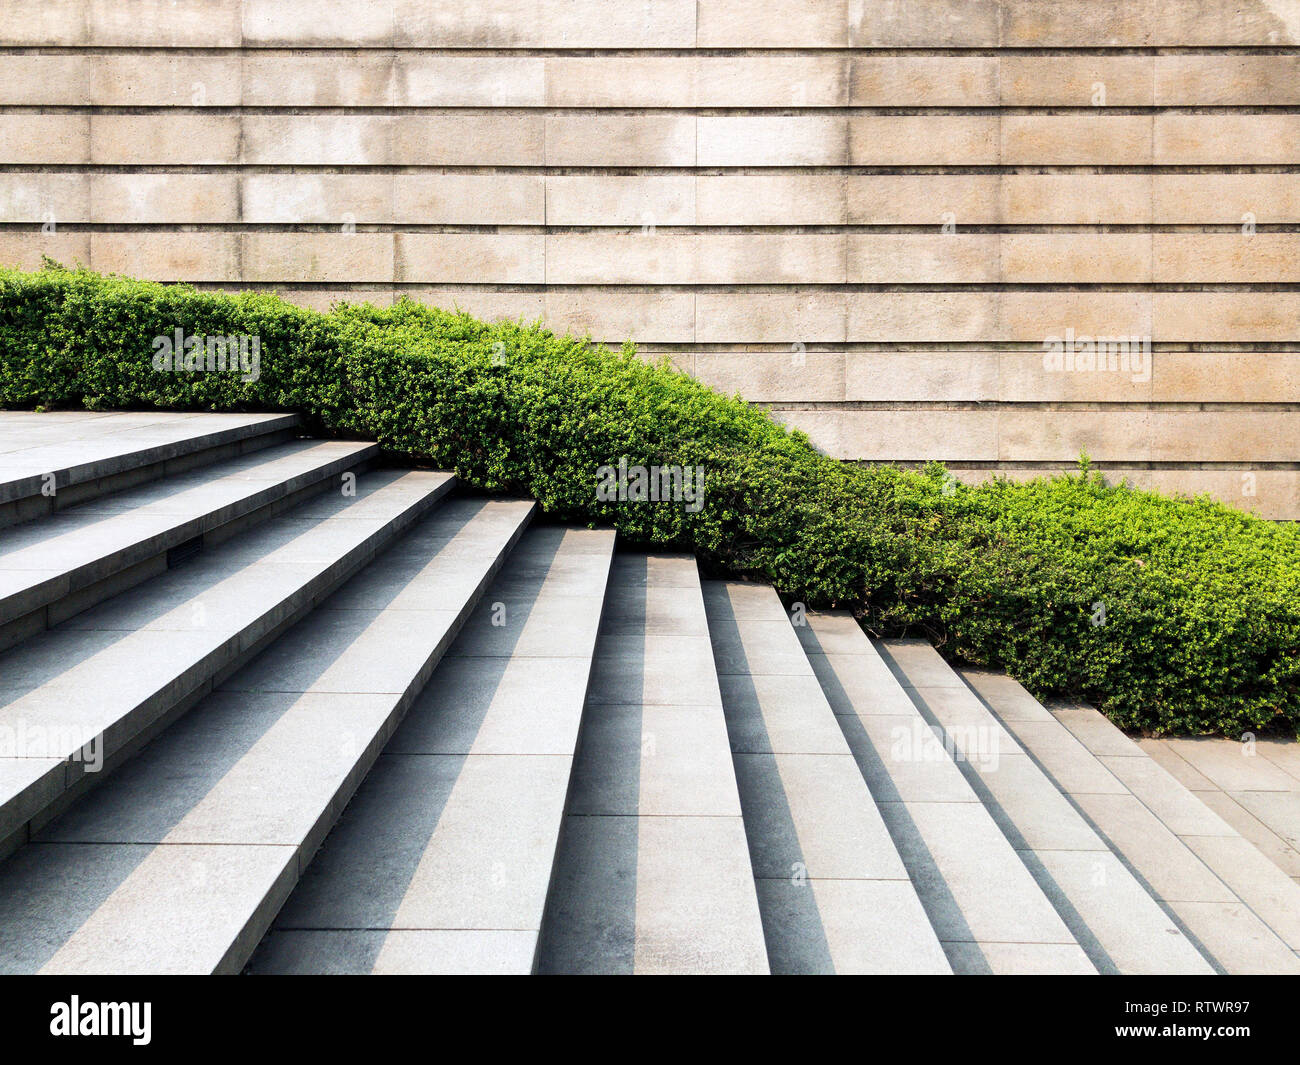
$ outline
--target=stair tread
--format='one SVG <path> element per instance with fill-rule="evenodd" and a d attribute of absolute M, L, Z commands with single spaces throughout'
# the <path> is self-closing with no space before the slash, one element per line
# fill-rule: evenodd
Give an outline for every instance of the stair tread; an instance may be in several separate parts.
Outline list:
<path fill-rule="evenodd" d="M 1036 757 L 1052 747 L 1059 763 L 1066 755 L 1075 764 L 1095 763 L 1113 784 L 1104 791 L 1069 786 L 1059 767 L 1049 765 L 1047 770 L 1158 898 L 1175 913 L 1208 954 L 1227 972 L 1300 972 L 1300 885 L 1159 763 L 1097 711 L 1085 706 L 1052 707 L 1047 720 L 1022 734 L 1021 722 L 1005 722 Z M 996 691 L 1019 686 L 1009 678 L 971 672 L 967 677 L 997 711 Z M 1246 772 L 1216 752 L 1202 760 L 1207 769 L 1218 763 L 1223 774 Z"/>
<path fill-rule="evenodd" d="M 762 927 L 695 559 L 690 556 L 620 551 L 614 559 L 573 773 L 573 799 L 566 814 L 537 964 L 542 972 L 757 973 L 769 971 Z M 664 603 L 676 599 L 672 622 L 665 626 Z"/>
<path fill-rule="evenodd" d="M 316 483 L 378 453 L 377 445 L 348 442 L 301 441 L 287 444 L 69 508 L 36 522 L 0 531 L 0 625 L 84 587 L 307 486 Z"/>
<path fill-rule="evenodd" d="M 951 968 L 798 637 L 775 591 L 768 586 L 711 580 L 704 585 L 705 601 L 747 832 L 773 972 L 950 973 Z"/>
<path fill-rule="evenodd" d="M 52 972 L 213 972 L 241 968 L 315 851 L 531 516 L 532 503 L 459 500 L 443 506 L 402 541 L 424 545 L 424 559 L 380 557 L 346 586 L 355 595 L 380 594 L 393 578 L 430 584 L 442 573 L 470 570 L 479 576 L 474 590 L 456 607 L 446 598 L 427 608 L 335 609 L 329 599 L 154 741 L 104 785 L 34 836 L 12 880 L 0 871 L 1 894 L 42 899 L 40 910 L 2 920 L 0 958 L 22 953 L 21 941 L 39 945 L 25 951 L 26 968 Z M 77 865 L 65 853 L 84 849 L 88 861 L 131 870 L 93 888 L 94 919 L 75 919 L 86 904 Z M 169 886 L 188 877 L 201 877 L 200 889 L 187 895 Z M 286 660 L 302 667 L 287 675 L 273 666 Z M 349 691 L 322 680 L 349 676 Z"/>
<path fill-rule="evenodd" d="M 28 415 L 6 412 L 0 420 L 0 503 L 40 494 L 50 474 L 57 489 L 239 440 L 295 427 L 299 420 L 294 414 L 239 413 L 223 414 L 201 413 L 106 414 L 94 416 Z M 46 418 L 58 423 L 45 428 Z"/>
<path fill-rule="evenodd" d="M 190 565 L 153 580 L 136 595 L 104 603 L 0 656 L 0 724 L 14 736 L 29 733 L 36 722 L 49 745 L 38 754 L 62 760 L 41 781 L 0 794 L 0 839 L 20 828 L 28 820 L 33 793 L 53 788 L 60 773 L 66 778 L 60 792 L 76 783 L 86 762 L 77 755 L 88 744 L 100 744 L 103 757 L 109 757 L 179 702 L 241 656 L 364 561 L 389 536 L 394 524 L 412 520 L 453 485 L 452 475 L 418 472 L 376 474 L 360 480 L 355 498 L 322 497 L 256 528 L 247 538 L 227 542 Z M 0 764 L 20 754 L 6 750 Z"/>

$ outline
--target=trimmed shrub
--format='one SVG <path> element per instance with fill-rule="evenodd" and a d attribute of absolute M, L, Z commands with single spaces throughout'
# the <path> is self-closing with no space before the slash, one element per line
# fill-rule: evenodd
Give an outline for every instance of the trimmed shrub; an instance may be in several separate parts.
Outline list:
<path fill-rule="evenodd" d="M 1088 700 L 1120 725 L 1152 732 L 1221 733 L 1300 729 L 1300 527 L 1264 522 L 1207 499 L 1177 500 L 1106 483 L 1085 467 L 1075 476 L 964 487 L 937 465 L 920 472 L 849 464 L 827 458 L 758 408 L 719 394 L 671 368 L 530 326 L 492 323 L 403 301 L 391 308 L 344 304 L 325 314 L 288 305 L 270 293 L 225 295 L 51 267 L 35 273 L 0 271 L 0 407 L 298 411 L 317 434 L 374 439 L 398 457 L 447 469 L 483 490 L 530 495 L 557 519 L 613 526 L 630 541 L 695 552 L 712 570 L 769 581 L 787 598 L 817 605 L 851 605 L 873 633 L 925 633 L 957 662 L 1005 669 L 1038 695 Z M 597 498 L 598 471 L 624 458 L 632 466 L 704 467 L 703 504 L 636 505 Z M 178 330 L 187 336 L 256 336 L 260 344 L 260 374 L 169 372 L 154 367 L 155 339 Z"/>

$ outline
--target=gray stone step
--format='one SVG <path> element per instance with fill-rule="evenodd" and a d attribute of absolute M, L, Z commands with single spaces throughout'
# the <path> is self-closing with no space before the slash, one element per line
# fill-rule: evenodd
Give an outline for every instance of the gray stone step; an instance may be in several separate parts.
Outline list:
<path fill-rule="evenodd" d="M 381 756 L 249 965 L 253 973 L 407 973 L 528 975 L 533 969 L 614 546 L 614 533 L 551 527 L 534 528 L 524 536 Z"/>
<path fill-rule="evenodd" d="M 757 973 L 769 971 L 763 932 L 698 573 L 692 556 L 619 551 L 611 573 L 567 809 L 539 947 L 538 970 L 545 973 Z"/>
<path fill-rule="evenodd" d="M 777 974 L 852 973 L 951 974 L 951 967 L 780 599 L 769 585 L 708 580 L 704 585 L 704 596 L 772 973 Z"/>
<path fill-rule="evenodd" d="M 73 412 L 0 412 L 0 528 L 80 503 L 88 499 L 290 439 L 299 423 L 296 414 L 196 414 L 169 412 L 123 413 Z"/>
<path fill-rule="evenodd" d="M 18 845 L 76 790 L 89 787 L 170 714 L 179 713 L 361 567 L 451 488 L 455 478 L 442 472 L 387 472 L 362 474 L 352 495 L 332 491 L 266 522 L 117 599 L 98 605 L 0 655 L 0 831 L 0 854 Z"/>
<path fill-rule="evenodd" d="M 1111 850 L 1105 840 L 1059 790 L 1040 765 L 1028 755 L 995 714 L 927 642 L 898 640 L 882 642 L 882 654 L 926 719 L 939 728 L 971 785 L 1097 968 L 1104 973 L 1145 974 L 1211 974 L 1213 969 L 1169 913 Z"/>
<path fill-rule="evenodd" d="M 208 547 L 247 527 L 242 520 L 256 514 L 269 516 L 273 504 L 288 505 L 379 454 L 378 445 L 349 442 L 294 441 L 102 498 L 0 533 L 0 650 L 166 569 L 167 551 L 200 538 Z"/>
<path fill-rule="evenodd" d="M 1123 860 L 1172 913 L 1220 971 L 1228 973 L 1300 973 L 1300 886 L 1103 716 L 1087 706 L 1042 707 L 1011 678 L 971 672 L 966 679 Z"/>
<path fill-rule="evenodd" d="M 1097 970 L 953 759 L 954 752 L 944 744 L 854 618 L 844 611 L 807 612 L 805 625 L 795 628 L 824 692 L 956 974 L 1092 973 Z"/>
<path fill-rule="evenodd" d="M 203 973 L 240 971 L 363 777 L 418 695 L 532 515 L 532 503 L 462 499 L 445 504 L 167 730 L 105 784 L 49 825 L 0 872 L 0 963 L 9 971 L 59 973 Z M 509 788 L 501 788 L 498 800 L 509 802 Z"/>

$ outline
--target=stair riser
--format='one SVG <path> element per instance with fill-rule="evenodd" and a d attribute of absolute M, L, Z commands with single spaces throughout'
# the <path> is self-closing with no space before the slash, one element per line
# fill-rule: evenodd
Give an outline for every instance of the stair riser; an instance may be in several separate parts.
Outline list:
<path fill-rule="evenodd" d="M 298 434 L 296 429 L 285 428 L 267 432 L 255 432 L 191 451 L 183 450 L 187 441 L 161 446 L 157 457 L 138 465 L 132 465 L 130 456 L 113 461 L 104 474 L 86 476 L 84 471 L 75 474 L 78 479 L 68 485 L 61 477 L 56 480 L 57 490 L 53 496 L 42 495 L 43 480 L 39 478 L 28 479 L 14 486 L 0 486 L 0 529 L 39 518 L 54 512 L 98 498 L 294 440 Z M 230 434 L 247 433 L 249 429 L 231 430 Z"/>

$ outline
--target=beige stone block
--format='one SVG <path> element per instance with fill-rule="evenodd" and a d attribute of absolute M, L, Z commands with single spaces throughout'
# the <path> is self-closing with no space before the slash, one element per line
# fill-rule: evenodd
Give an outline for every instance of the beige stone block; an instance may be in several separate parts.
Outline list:
<path fill-rule="evenodd" d="M 91 265 L 90 234 L 62 232 L 56 230 L 53 234 L 36 231 L 0 231 L 0 266 L 30 271 L 41 268 L 44 255 L 66 266 Z"/>
<path fill-rule="evenodd" d="M 846 354 L 846 381 L 845 398 L 850 401 L 893 402 L 984 402 L 998 399 L 998 352 L 962 349 L 941 351 L 851 351 Z"/>
<path fill-rule="evenodd" d="M 1247 468 L 1216 470 L 1188 470 L 1156 468 L 1117 471 L 1113 479 L 1117 481 L 1122 473 L 1134 487 L 1168 496 L 1193 497 L 1204 494 L 1238 509 L 1248 511 L 1268 520 L 1296 520 L 1300 515 L 1300 475 L 1291 470 L 1254 470 Z"/>
<path fill-rule="evenodd" d="M 871 291 L 851 293 L 847 296 L 847 340 L 855 342 L 874 342 L 889 341 L 934 343 L 953 342 L 977 342 L 994 336 L 998 310 L 996 294 L 987 292 L 951 291 Z"/>
<path fill-rule="evenodd" d="M 750 402 L 831 402 L 845 399 L 845 353 L 793 350 L 793 351 L 721 352 L 696 352 L 694 358 L 694 377 L 726 395 L 740 394 Z"/>
<path fill-rule="evenodd" d="M 0 6 L 0 46 L 52 47 L 86 45 L 89 40 L 90 25 L 88 0 L 8 0 Z"/>
<path fill-rule="evenodd" d="M 1005 113 L 1002 117 L 1001 142 L 1001 162 L 1013 165 L 1140 165 L 1152 163 L 1152 115 L 1080 114 L 1027 115 Z"/>
<path fill-rule="evenodd" d="M 912 175 L 851 174 L 845 177 L 846 219 L 849 224 L 929 224 L 939 230 L 949 219 L 958 227 L 998 222 L 998 176 L 993 174 L 934 174 Z"/>
<path fill-rule="evenodd" d="M 229 164 L 238 161 L 240 137 L 240 119 L 232 116 L 183 113 L 167 114 L 97 114 L 90 117 L 90 160 L 96 164 L 165 165 Z"/>
<path fill-rule="evenodd" d="M 242 24 L 244 46 L 351 47 L 392 45 L 394 31 L 394 10 L 391 2 L 362 2 L 351 0 L 242 0 L 243 17 Z"/>
<path fill-rule="evenodd" d="M 545 120 L 545 163 L 554 166 L 690 166 L 695 164 L 695 117 L 672 114 L 635 114 L 569 113 L 547 116 Z"/>
<path fill-rule="evenodd" d="M 477 174 L 442 174 L 406 173 L 393 176 L 392 220 L 401 224 L 451 224 L 540 225 L 546 221 L 544 186 L 545 179 L 539 175 L 500 172 Z"/>
<path fill-rule="evenodd" d="M 336 54 L 315 55 L 309 52 L 270 52 L 246 51 L 242 53 L 243 103 L 251 107 L 368 107 L 391 106 L 397 102 L 395 60 L 390 53 L 361 51 L 350 54 L 344 63 Z"/>
<path fill-rule="evenodd" d="M 846 177 L 834 174 L 732 174 L 714 175 L 702 174 L 693 179 L 698 225 L 837 225 L 846 222 L 845 193 Z"/>
<path fill-rule="evenodd" d="M 1153 336 L 1153 294 L 1149 292 L 1063 291 L 1023 291 L 1009 290 L 999 294 L 1000 314 L 994 335 L 1006 340 L 1025 341 L 1040 344 L 1048 337 L 1065 337 L 1068 330 L 1073 330 L 1075 336 L 1108 337 Z M 1165 339 L 1155 332 L 1154 340 Z"/>
<path fill-rule="evenodd" d="M 61 222 L 84 222 L 90 220 L 90 176 L 81 173 L 25 171 L 0 175 L 0 221 L 7 222 L 43 223 L 53 222 L 56 228 Z"/>
<path fill-rule="evenodd" d="M 702 48 L 744 48 L 845 47 L 849 45 L 849 0 L 821 0 L 813 4 L 806 0 L 699 0 L 697 32 L 694 44 Z"/>
<path fill-rule="evenodd" d="M 1007 53 L 998 59 L 1002 104 L 1006 106 L 1135 107 L 1153 105 L 1154 57 L 1139 55 L 1060 55 L 1017 54 Z"/>
<path fill-rule="evenodd" d="M 398 105 L 432 107 L 524 107 L 541 106 L 546 103 L 545 60 L 539 57 L 513 57 L 425 55 L 417 54 L 398 54 L 395 63 L 396 101 Z"/>
<path fill-rule="evenodd" d="M 694 279 L 695 283 L 720 285 L 773 284 L 843 284 L 846 280 L 846 262 L 847 240 L 843 234 L 706 234 L 698 237 L 698 257 Z"/>
<path fill-rule="evenodd" d="M 649 228 L 661 225 L 690 225 L 696 222 L 696 178 L 689 175 L 620 176 L 589 175 L 557 175 L 545 177 L 545 221 L 552 225 L 640 226 Z M 700 218 L 701 222 L 715 224 L 717 220 Z"/>
<path fill-rule="evenodd" d="M 394 279 L 393 233 L 357 233 L 339 234 L 270 232 L 241 234 L 243 277 L 250 281 L 290 284 L 307 282 L 340 284 L 357 283 L 392 283 Z"/>
<path fill-rule="evenodd" d="M 90 161 L 90 117 L 86 115 L 56 114 L 0 113 L 0 159 L 7 164 L 69 164 L 84 163 Z"/>
<path fill-rule="evenodd" d="M 698 60 L 696 107 L 840 107 L 850 103 L 848 61 L 838 56 L 818 55 L 750 55 L 740 56 L 701 56 Z"/>
<path fill-rule="evenodd" d="M 844 411 L 828 410 L 786 409 L 775 407 L 768 412 L 774 421 L 793 431 L 800 431 L 806 434 L 812 447 L 824 454 L 837 458 L 847 457 L 842 443 L 844 434 Z"/>
<path fill-rule="evenodd" d="M 393 124 L 385 117 L 374 115 L 279 115 L 253 114 L 242 118 L 243 142 L 242 161 L 252 164 L 329 165 L 383 165 L 390 162 L 392 155 Z"/>
<path fill-rule="evenodd" d="M 441 287 L 407 286 L 397 292 L 416 302 L 452 311 L 460 311 L 484 321 L 521 321 L 529 324 L 542 320 L 545 310 L 545 294 L 539 291 L 528 292 L 465 287 Z"/>
<path fill-rule="evenodd" d="M 392 161 L 399 165 L 476 165 L 480 166 L 541 165 L 544 160 L 544 119 L 539 115 L 522 113 L 480 114 L 465 114 L 402 116 L 393 121 Z"/>
<path fill-rule="evenodd" d="M 88 72 L 89 79 L 88 96 L 77 102 L 111 106 L 130 106 L 223 107 L 238 106 L 241 101 L 241 74 L 239 58 L 232 56 L 196 56 L 185 53 L 175 54 L 151 52 L 139 54 L 99 54 L 89 57 Z"/>
<path fill-rule="evenodd" d="M 1300 10 L 1287 0 L 1236 0 L 1228 5 L 1212 0 L 1180 0 L 1174 4 L 1156 5 L 1152 43 L 1158 46 L 1197 46 L 1220 47 L 1235 45 L 1252 45 L 1267 46 L 1300 44 Z"/>
<path fill-rule="evenodd" d="M 551 233 L 547 235 L 545 280 L 551 284 L 587 284 L 680 285 L 696 283 L 700 271 L 700 237 L 694 235 L 640 232 L 630 233 Z"/>
<path fill-rule="evenodd" d="M 1216 342 L 1294 342 L 1300 317 L 1300 292 L 1193 291 L 1189 292 L 1158 292 L 1153 295 L 1155 339 L 1159 341 Z"/>
<path fill-rule="evenodd" d="M 392 0 L 398 47 L 478 48 L 689 48 L 695 45 L 695 0 L 633 0 L 612 4 L 604 0 L 486 0 L 473 4 L 431 4 L 426 0 Z"/>
<path fill-rule="evenodd" d="M 649 348 L 638 348 L 635 355 L 638 361 L 648 364 L 662 364 L 665 359 L 672 367 L 685 374 L 693 375 L 694 355 L 689 352 L 673 351 L 669 352 L 659 351 Z"/>
<path fill-rule="evenodd" d="M 1157 282 L 1245 283 L 1300 282 L 1300 235 L 1292 233 L 1256 233 L 1248 237 L 1240 233 L 1156 233 L 1152 236 L 1155 252 Z"/>
<path fill-rule="evenodd" d="M 998 278 L 998 237 L 990 234 L 935 234 L 853 233 L 848 235 L 848 282 L 878 284 L 934 284 L 996 282 Z"/>
<path fill-rule="evenodd" d="M 244 221 L 256 223 L 305 224 L 326 224 L 336 226 L 341 233 L 346 226 L 393 222 L 394 175 L 368 172 L 347 174 L 295 173 L 245 173 L 242 178 L 242 216 Z"/>
<path fill-rule="evenodd" d="M 1005 47 L 1138 47 L 1151 43 L 1155 0 L 1001 0 L 1001 44 Z"/>
<path fill-rule="evenodd" d="M 91 221 L 116 225 L 174 223 L 235 223 L 240 217 L 240 200 L 237 175 L 230 173 L 119 173 L 107 172 L 90 175 Z"/>
<path fill-rule="evenodd" d="M 1155 56 L 1155 101 L 1159 106 L 1216 105 L 1294 105 L 1300 103 L 1300 57 L 1284 55 L 1230 55 L 1174 54 Z"/>
<path fill-rule="evenodd" d="M 544 237 L 540 234 L 459 233 L 400 233 L 396 235 L 396 257 L 395 280 L 400 283 L 540 284 L 546 280 L 544 265 Z"/>
<path fill-rule="evenodd" d="M 1001 280 L 1010 283 L 1148 283 L 1152 280 L 1152 235 L 1145 233 L 1107 233 L 1056 232 L 1052 233 L 1006 233 L 1000 237 Z"/>
<path fill-rule="evenodd" d="M 844 411 L 834 457 L 859 460 L 916 462 L 937 460 L 992 461 L 997 455 L 998 411 L 925 409 L 919 410 L 884 410 Z M 791 412 L 792 423 L 799 425 L 799 414 Z"/>
<path fill-rule="evenodd" d="M 1158 402 L 1274 403 L 1291 401 L 1300 394 L 1300 352 L 1160 352 L 1156 359 L 1153 380 L 1153 399 Z"/>
<path fill-rule="evenodd" d="M 695 293 L 668 290 L 620 289 L 575 287 L 548 289 L 545 295 L 545 323 L 556 332 L 590 336 L 595 340 L 616 344 L 628 339 L 638 343 L 689 343 L 695 339 L 694 313 L 696 297 Z"/>
<path fill-rule="evenodd" d="M 1153 430 L 1152 459 L 1156 461 L 1249 462 L 1293 462 L 1300 451 L 1300 413 L 1292 411 L 1158 411 L 1151 414 Z"/>
<path fill-rule="evenodd" d="M 1247 214 L 1258 224 L 1292 223 L 1300 221 L 1300 185 L 1291 174 L 1277 173 L 1232 174 L 1210 173 L 1156 173 L 1153 179 L 1156 223 L 1214 223 L 1245 224 Z"/>
<path fill-rule="evenodd" d="M 0 55 L 0 106 L 82 106 L 92 101 L 90 71 L 95 58 L 81 54 L 12 53 Z"/>
<path fill-rule="evenodd" d="M 695 332 L 698 343 L 777 343 L 793 345 L 843 341 L 845 337 L 845 309 L 847 296 L 843 293 L 822 291 L 766 291 L 739 290 L 730 292 L 702 291 L 695 295 Z"/>
<path fill-rule="evenodd" d="M 1152 220 L 1152 174 L 1115 174 L 1069 173 L 1044 174 L 1024 173 L 1004 173 L 1000 183 L 1000 218 L 1007 224 L 1129 225 L 1150 224 Z"/>
<path fill-rule="evenodd" d="M 998 116 L 989 114 L 973 115 L 859 115 L 849 117 L 849 162 L 856 165 L 955 165 L 972 166 L 991 165 L 998 162 Z"/>
<path fill-rule="evenodd" d="M 816 166 L 841 165 L 848 162 L 847 132 L 849 119 L 844 116 L 802 115 L 702 116 L 698 118 L 698 166 Z"/>
<path fill-rule="evenodd" d="M 240 280 L 238 235 L 231 233 L 193 232 L 176 233 L 115 231 L 91 233 L 91 268 L 99 272 L 120 274 L 153 281 L 235 281 Z"/>
<path fill-rule="evenodd" d="M 855 47 L 960 47 L 989 48 L 998 45 L 999 0 L 927 0 L 921 3 L 911 0 L 902 3 L 854 2 L 848 4 L 850 27 L 850 44 Z"/>
<path fill-rule="evenodd" d="M 241 42 L 240 16 L 242 0 L 131 0 L 130 4 L 115 0 L 88 0 L 90 43 L 98 47 L 237 47 Z"/>
<path fill-rule="evenodd" d="M 694 107 L 697 99 L 697 71 L 701 60 L 693 55 L 651 55 L 579 56 L 563 55 L 544 58 L 545 104 L 552 107 L 616 108 L 658 107 Z"/>
<path fill-rule="evenodd" d="M 1229 159 L 1235 165 L 1262 164 L 1290 164 L 1300 160 L 1300 115 L 1282 114 L 1198 113 L 1158 112 L 1155 116 L 1155 162 L 1159 165 L 1219 164 Z"/>
<path fill-rule="evenodd" d="M 1103 354 L 1094 350 L 1085 358 L 1076 357 L 1071 364 L 1058 363 L 1047 350 L 998 352 L 999 370 L 998 400 L 1008 403 L 1042 402 L 1047 403 L 1144 403 L 1150 401 L 1155 369 L 1159 356 L 1153 355 L 1140 338 L 1123 352 L 1110 348 Z"/>
<path fill-rule="evenodd" d="M 938 106 L 955 107 L 997 106 L 999 102 L 997 59 L 985 56 L 881 56 L 864 54 L 852 58 L 849 101 L 853 106 L 890 106 L 899 107 Z"/>
<path fill-rule="evenodd" d="M 998 411 L 998 460 L 1003 461 L 1053 461 L 1066 463 L 1075 462 L 1083 451 L 1097 461 L 1149 461 L 1151 449 L 1151 413 L 1146 411 L 1122 411 L 1032 410 L 1005 408 Z"/>

